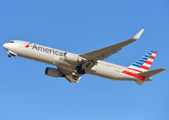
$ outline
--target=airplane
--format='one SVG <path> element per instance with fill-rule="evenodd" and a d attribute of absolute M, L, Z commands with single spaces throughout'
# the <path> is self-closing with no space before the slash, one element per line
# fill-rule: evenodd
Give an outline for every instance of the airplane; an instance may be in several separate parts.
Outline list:
<path fill-rule="evenodd" d="M 83 74 L 89 74 L 109 79 L 113 80 L 128 81 L 135 81 L 138 85 L 142 85 L 145 81 L 149 81 L 153 80 L 150 77 L 165 70 L 164 68 L 161 68 L 153 70 L 149 70 L 150 67 L 157 53 L 156 51 L 150 51 L 131 65 L 127 67 L 103 61 L 102 60 L 119 51 L 125 46 L 139 39 L 142 34 L 144 30 L 145 29 L 141 29 L 136 35 L 128 40 L 119 43 L 100 49 L 82 54 L 76 54 L 52 48 L 29 42 L 18 40 L 14 40 L 10 41 L 7 43 L 3 44 L 3 47 L 7 50 L 8 56 L 9 57 L 13 56 L 17 56 L 45 63 L 56 66 L 58 68 L 54 68 L 48 67 L 45 70 L 45 74 L 49 76 L 57 78 L 58 77 L 65 77 L 69 82 L 78 83 Z"/>

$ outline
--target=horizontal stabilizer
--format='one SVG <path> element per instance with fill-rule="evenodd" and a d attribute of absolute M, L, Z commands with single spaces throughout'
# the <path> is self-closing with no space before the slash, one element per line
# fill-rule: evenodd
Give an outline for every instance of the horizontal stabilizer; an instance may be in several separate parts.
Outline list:
<path fill-rule="evenodd" d="M 164 70 L 166 69 L 162 68 L 159 68 L 161 69 L 157 69 L 144 72 L 138 73 L 137 75 L 145 77 L 150 77 L 163 71 Z"/>

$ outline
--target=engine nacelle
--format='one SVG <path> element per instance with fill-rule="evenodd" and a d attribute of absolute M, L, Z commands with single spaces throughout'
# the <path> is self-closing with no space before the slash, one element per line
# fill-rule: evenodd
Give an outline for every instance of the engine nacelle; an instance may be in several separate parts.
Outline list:
<path fill-rule="evenodd" d="M 57 77 L 55 78 L 60 77 L 65 77 L 65 75 L 61 73 L 58 69 L 47 67 L 45 71 L 45 74 L 52 77 Z"/>
<path fill-rule="evenodd" d="M 70 53 L 67 52 L 67 54 L 66 52 L 64 56 L 66 61 L 71 62 L 78 63 L 83 61 L 82 57 L 80 57 L 80 56 L 76 54 Z"/>

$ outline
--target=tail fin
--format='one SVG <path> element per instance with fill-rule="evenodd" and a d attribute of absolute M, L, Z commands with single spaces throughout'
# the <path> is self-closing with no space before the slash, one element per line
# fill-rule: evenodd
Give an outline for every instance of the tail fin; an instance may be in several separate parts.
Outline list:
<path fill-rule="evenodd" d="M 128 67 L 127 66 L 127 71 L 129 71 L 133 73 L 137 73 L 135 74 L 140 73 L 150 70 L 149 69 L 152 64 L 152 62 L 153 62 L 155 57 L 157 53 L 156 51 L 151 51 L 149 52 L 142 57 L 138 60 Z"/>
<path fill-rule="evenodd" d="M 135 77 L 139 79 L 139 80 L 134 81 L 139 85 L 141 85 L 145 82 L 143 81 L 151 81 L 152 79 L 150 77 L 163 71 L 164 70 L 166 69 L 162 68 L 148 71 L 153 62 L 155 57 L 157 53 L 156 51 L 150 51 L 138 60 L 128 67 L 127 66 L 127 70 L 125 70 L 125 74 L 126 72 L 127 74 Z"/>

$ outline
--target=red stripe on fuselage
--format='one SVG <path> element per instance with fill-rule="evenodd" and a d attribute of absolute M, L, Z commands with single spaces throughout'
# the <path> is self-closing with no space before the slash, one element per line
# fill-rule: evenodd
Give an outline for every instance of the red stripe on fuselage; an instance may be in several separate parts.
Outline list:
<path fill-rule="evenodd" d="M 138 75 L 128 71 L 125 70 L 121 72 L 124 74 L 126 74 L 139 79 L 142 80 L 146 79 L 144 78 L 146 77 L 142 77 Z"/>

